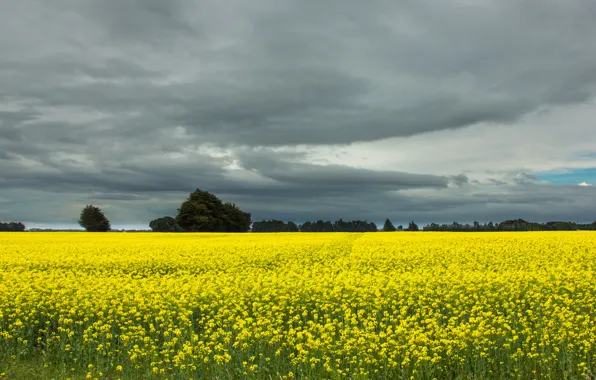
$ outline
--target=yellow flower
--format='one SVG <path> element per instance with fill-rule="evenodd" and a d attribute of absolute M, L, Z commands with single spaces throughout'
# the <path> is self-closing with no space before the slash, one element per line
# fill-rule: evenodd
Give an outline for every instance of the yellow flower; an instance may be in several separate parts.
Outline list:
<path fill-rule="evenodd" d="M 151 373 L 179 379 L 194 373 L 243 373 L 258 378 L 289 378 L 311 373 L 310 378 L 346 377 L 363 378 L 422 377 L 467 377 L 462 368 L 469 362 L 487 363 L 477 368 L 479 378 L 491 378 L 517 367 L 516 377 L 547 377 L 551 368 L 566 367 L 570 378 L 585 378 L 596 347 L 596 288 L 596 234 L 592 232 L 566 232 L 496 233 L 350 233 L 210 234 L 127 234 L 45 233 L 0 235 L 0 344 L 32 355 L 44 349 L 46 364 L 55 361 L 74 368 L 77 358 L 89 358 L 87 378 L 102 377 L 107 363 L 118 363 L 116 373 Z M 294 372 L 284 372 L 290 365 Z"/>

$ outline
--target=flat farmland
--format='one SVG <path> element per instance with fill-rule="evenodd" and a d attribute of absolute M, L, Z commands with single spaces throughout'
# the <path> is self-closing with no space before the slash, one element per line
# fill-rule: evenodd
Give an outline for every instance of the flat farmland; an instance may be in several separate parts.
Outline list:
<path fill-rule="evenodd" d="M 381 232 L 360 234 L 340 233 L 224 234 L 94 233 L 0 233 L 0 376 L 10 379 L 31 376 L 39 378 L 178 379 L 229 379 L 233 378 L 300 379 L 486 379 L 519 378 L 588 379 L 596 375 L 596 232 L 465 233 Z"/>

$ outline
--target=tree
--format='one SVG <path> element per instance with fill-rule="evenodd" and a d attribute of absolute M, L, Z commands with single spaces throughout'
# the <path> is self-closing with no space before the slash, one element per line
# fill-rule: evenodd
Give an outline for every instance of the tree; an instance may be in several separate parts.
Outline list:
<path fill-rule="evenodd" d="M 417 224 L 413 221 L 411 222 L 410 222 L 408 227 L 408 231 L 419 231 L 419 228 Z"/>
<path fill-rule="evenodd" d="M 377 232 L 377 227 L 375 223 L 360 220 L 346 221 L 340 219 L 334 222 L 320 220 L 313 222 L 308 221 L 299 226 L 298 229 L 302 232 Z"/>
<path fill-rule="evenodd" d="M 383 231 L 387 232 L 391 232 L 396 231 L 396 229 L 395 227 L 389 219 L 387 218 L 385 222 L 383 227 Z"/>
<path fill-rule="evenodd" d="M 19 232 L 25 231 L 26 228 L 24 224 L 20 222 L 10 222 L 6 223 L 0 222 L 0 231 Z"/>
<path fill-rule="evenodd" d="M 290 221 L 286 223 L 280 220 L 262 220 L 264 221 L 254 222 L 252 226 L 252 232 L 298 232 L 298 226 L 294 222 Z"/>
<path fill-rule="evenodd" d="M 223 204 L 221 200 L 216 196 L 206 191 L 195 189 L 181 205 L 175 220 L 178 225 L 187 231 L 194 232 L 246 232 L 250 227 L 251 219 L 251 215 L 239 209 L 235 204 L 229 203 Z"/>
<path fill-rule="evenodd" d="M 225 203 L 223 206 L 223 218 L 226 232 L 245 232 L 250 229 L 251 221 L 251 214 L 244 212 L 233 203 Z"/>
<path fill-rule="evenodd" d="M 423 227 L 423 231 L 438 231 L 440 230 L 440 226 L 436 223 L 432 223 L 429 225 L 427 225 Z"/>
<path fill-rule="evenodd" d="M 87 205 L 81 212 L 79 221 L 79 225 L 84 228 L 89 232 L 108 232 L 111 228 L 109 221 L 101 210 L 101 209 L 92 205 Z"/>
<path fill-rule="evenodd" d="M 153 220 L 149 223 L 149 227 L 155 232 L 184 232 L 185 230 L 176 223 L 175 219 L 169 216 L 164 217 Z"/>
<path fill-rule="evenodd" d="M 287 226 L 287 232 L 298 232 L 299 230 L 298 225 L 292 221 L 288 221 Z"/>

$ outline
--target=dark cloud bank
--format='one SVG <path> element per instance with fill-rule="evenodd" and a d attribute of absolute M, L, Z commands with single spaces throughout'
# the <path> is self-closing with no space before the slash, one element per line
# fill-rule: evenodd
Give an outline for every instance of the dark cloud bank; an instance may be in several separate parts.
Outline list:
<path fill-rule="evenodd" d="M 517 218 L 595 220 L 594 187 L 558 186 L 540 183 L 532 173 L 521 172 L 481 183 L 467 177 L 459 166 L 439 175 L 412 172 L 406 166 L 390 172 L 343 165 L 322 165 L 312 162 L 300 147 L 330 146 L 457 129 L 480 123 L 511 125 L 530 113 L 592 100 L 596 82 L 596 4 L 592 1 L 456 1 L 439 3 L 428 1 L 228 1 L 141 0 L 97 1 L 22 1 L 4 3 L 0 20 L 0 219 L 45 223 L 74 223 L 81 205 L 93 202 L 109 210 L 113 224 L 145 224 L 154 217 L 173 213 L 185 196 L 197 187 L 211 191 L 251 212 L 255 218 L 307 219 L 362 218 L 378 222 L 389 216 L 400 224 L 412 220 L 444 222 Z"/>

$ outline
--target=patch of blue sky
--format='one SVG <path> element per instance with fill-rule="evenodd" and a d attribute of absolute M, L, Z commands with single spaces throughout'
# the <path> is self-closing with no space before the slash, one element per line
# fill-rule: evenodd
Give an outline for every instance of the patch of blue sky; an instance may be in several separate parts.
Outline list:
<path fill-rule="evenodd" d="M 585 168 L 583 169 L 568 169 L 556 170 L 547 172 L 535 173 L 540 180 L 556 184 L 576 184 L 584 183 L 596 185 L 596 168 Z"/>

